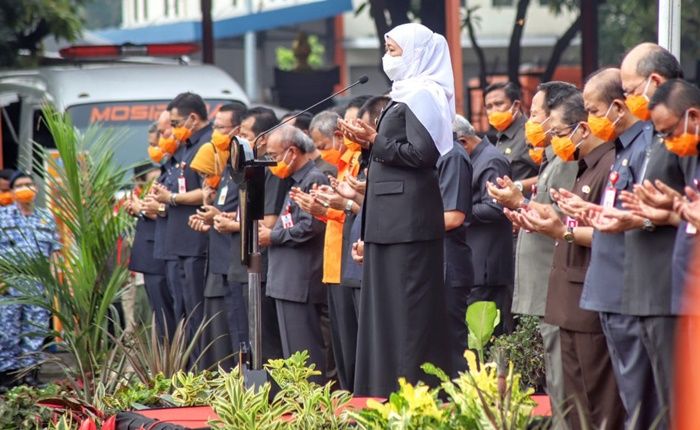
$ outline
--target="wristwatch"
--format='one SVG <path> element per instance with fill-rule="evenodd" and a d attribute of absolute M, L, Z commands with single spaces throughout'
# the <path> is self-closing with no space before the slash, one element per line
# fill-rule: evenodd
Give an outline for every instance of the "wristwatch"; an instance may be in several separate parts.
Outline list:
<path fill-rule="evenodd" d="M 643 230 L 647 232 L 652 232 L 654 231 L 656 227 L 652 222 L 651 220 L 645 218 L 643 221 L 642 231 Z"/>
<path fill-rule="evenodd" d="M 177 206 L 176 198 L 178 195 L 178 193 L 172 193 L 169 200 L 170 206 Z"/>
<path fill-rule="evenodd" d="M 524 187 L 522 181 L 518 180 L 514 182 L 515 187 L 521 192 L 523 192 Z"/>
<path fill-rule="evenodd" d="M 166 215 L 166 206 L 164 203 L 160 203 L 157 210 L 157 215 L 161 217 L 165 217 Z"/>
<path fill-rule="evenodd" d="M 344 209 L 344 211 L 347 215 L 351 215 L 352 214 L 353 200 L 349 199 L 348 199 Z"/>
<path fill-rule="evenodd" d="M 574 228 L 569 226 L 570 227 L 567 227 L 566 231 L 563 236 L 563 238 L 567 243 L 572 244 L 574 243 L 575 239 L 574 232 Z"/>

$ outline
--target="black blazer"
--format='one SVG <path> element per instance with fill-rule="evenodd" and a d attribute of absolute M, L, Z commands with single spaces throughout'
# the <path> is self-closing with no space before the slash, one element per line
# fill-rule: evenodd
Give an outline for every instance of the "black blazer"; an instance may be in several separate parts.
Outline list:
<path fill-rule="evenodd" d="M 440 155 L 429 133 L 405 104 L 401 103 L 391 102 L 379 118 L 376 140 L 371 149 L 367 183 L 367 190 L 363 207 L 363 237 L 366 242 L 382 244 L 403 243 L 439 239 L 444 237 L 444 223 L 443 208 L 436 167 L 436 163 Z"/>
<path fill-rule="evenodd" d="M 467 242 L 472 252 L 472 259 L 474 270 L 474 286 L 493 285 L 511 285 L 514 277 L 513 268 L 513 244 L 512 225 L 503 212 L 503 208 L 489 197 L 486 187 L 487 180 L 494 183 L 496 178 L 511 174 L 510 165 L 506 157 L 485 138 L 470 154 L 473 168 L 472 191 L 472 216 L 468 218 L 467 235 Z"/>
<path fill-rule="evenodd" d="M 154 247 L 155 239 L 156 221 L 146 218 L 140 218 L 137 223 L 128 267 L 131 271 L 148 274 L 161 275 L 165 275 L 165 261 L 163 260 L 154 258 Z"/>

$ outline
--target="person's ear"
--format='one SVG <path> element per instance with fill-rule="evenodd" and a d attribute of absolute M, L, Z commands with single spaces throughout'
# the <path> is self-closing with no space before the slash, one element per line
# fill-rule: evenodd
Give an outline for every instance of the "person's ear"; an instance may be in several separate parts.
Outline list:
<path fill-rule="evenodd" d="M 582 140 L 584 140 L 591 136 L 591 132 L 589 124 L 586 122 L 583 122 L 579 123 L 579 128 L 581 131 Z"/>
<path fill-rule="evenodd" d="M 653 84 L 656 88 L 660 87 L 663 83 L 664 79 L 660 74 L 656 73 L 651 73 L 649 77 L 650 81 L 651 79 L 651 84 L 649 85 Z"/>

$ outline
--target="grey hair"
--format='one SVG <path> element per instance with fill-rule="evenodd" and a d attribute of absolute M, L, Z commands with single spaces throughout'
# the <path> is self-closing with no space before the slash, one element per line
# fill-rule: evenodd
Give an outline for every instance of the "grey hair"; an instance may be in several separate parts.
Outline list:
<path fill-rule="evenodd" d="M 454 118 L 452 128 L 457 137 L 469 137 L 476 136 L 476 132 L 474 128 L 470 122 L 466 118 L 461 115 L 457 114 Z"/>
<path fill-rule="evenodd" d="M 337 123 L 340 117 L 337 113 L 329 110 L 321 112 L 314 116 L 309 126 L 309 131 L 317 130 L 326 137 L 332 138 L 333 134 L 337 129 Z"/>
<path fill-rule="evenodd" d="M 305 154 L 313 152 L 316 148 L 311 138 L 301 130 L 291 125 L 286 124 L 281 126 L 278 130 L 274 131 L 272 135 L 279 135 L 284 149 L 294 146 L 298 148 L 301 152 Z"/>

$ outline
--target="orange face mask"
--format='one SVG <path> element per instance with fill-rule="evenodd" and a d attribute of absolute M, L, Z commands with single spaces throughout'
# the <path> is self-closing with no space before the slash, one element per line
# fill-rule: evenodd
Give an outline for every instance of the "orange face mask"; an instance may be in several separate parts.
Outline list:
<path fill-rule="evenodd" d="M 648 108 L 649 100 L 646 94 L 649 86 L 651 82 L 651 77 L 649 77 L 644 87 L 644 91 L 641 95 L 631 94 L 626 97 L 625 103 L 631 113 L 641 120 L 646 121 L 650 119 L 650 113 Z"/>
<path fill-rule="evenodd" d="M 361 150 L 362 148 L 359 144 L 351 140 L 346 137 L 343 137 L 343 142 L 347 149 L 353 152 L 356 152 Z"/>
<path fill-rule="evenodd" d="M 571 134 L 565 137 L 561 137 L 557 136 L 552 137 L 551 142 L 552 148 L 555 154 L 565 162 L 573 161 L 576 150 L 580 144 L 574 144 L 572 138 L 579 126 L 578 124 L 574 129 Z"/>
<path fill-rule="evenodd" d="M 528 149 L 528 154 L 535 164 L 539 166 L 542 163 L 544 154 L 544 148 L 538 147 L 532 147 Z"/>
<path fill-rule="evenodd" d="M 606 112 L 604 116 L 596 116 L 589 113 L 587 121 L 593 135 L 604 141 L 609 142 L 616 138 L 615 126 L 619 119 L 619 118 L 613 122 L 607 117 L 613 105 L 612 103 Z"/>
<path fill-rule="evenodd" d="M 497 131 L 501 132 L 507 129 L 511 125 L 514 120 L 514 115 L 511 110 L 512 108 L 507 111 L 503 112 L 492 112 L 488 114 L 488 121 L 490 125 L 494 127 Z"/>
<path fill-rule="evenodd" d="M 339 163 L 342 154 L 339 150 L 335 149 L 327 149 L 325 150 L 320 150 L 322 159 L 332 165 L 337 166 Z"/>
<path fill-rule="evenodd" d="M 211 142 L 218 151 L 229 151 L 231 143 L 231 138 L 226 134 L 221 133 L 217 130 L 212 133 Z"/>
<path fill-rule="evenodd" d="M 664 141 L 666 148 L 671 152 L 681 157 L 696 156 L 698 155 L 698 144 L 700 143 L 699 126 L 696 125 L 694 134 L 688 133 L 688 111 L 685 112 L 685 121 L 684 132 L 677 136 L 670 136 L 665 138 Z"/>
<path fill-rule="evenodd" d="M 36 192 L 30 188 L 24 187 L 13 192 L 14 196 L 14 200 L 21 203 L 31 203 L 35 198 Z"/>
<path fill-rule="evenodd" d="M 205 183 L 209 188 L 216 189 L 220 183 L 221 179 L 221 175 L 213 175 L 211 176 L 207 176 L 204 181 Z"/>
<path fill-rule="evenodd" d="M 271 173 L 281 179 L 285 179 L 291 175 L 291 166 L 284 161 L 286 157 L 287 152 L 286 151 L 282 160 L 277 162 L 276 166 L 269 166 Z"/>
<path fill-rule="evenodd" d="M 158 147 L 165 153 L 172 155 L 177 149 L 177 142 L 175 138 L 171 136 L 171 137 L 159 137 Z"/>
<path fill-rule="evenodd" d="M 7 191 L 8 192 L 0 192 L 0 206 L 6 206 L 10 205 L 13 201 L 13 195 L 11 192 Z"/>
<path fill-rule="evenodd" d="M 184 127 L 179 127 L 173 128 L 173 134 L 176 140 L 181 141 L 185 141 L 190 138 L 192 134 L 192 130 L 188 128 L 183 126 Z"/>
<path fill-rule="evenodd" d="M 530 119 L 526 122 L 525 127 L 525 136 L 527 141 L 534 147 L 538 148 L 542 148 L 546 146 L 546 142 L 547 136 L 543 126 L 549 119 L 549 116 L 541 123 L 534 122 Z"/>
<path fill-rule="evenodd" d="M 163 161 L 165 154 L 162 149 L 158 146 L 149 146 L 148 149 L 148 153 L 149 157 L 153 162 L 157 164 L 161 164 L 161 161 Z"/>

